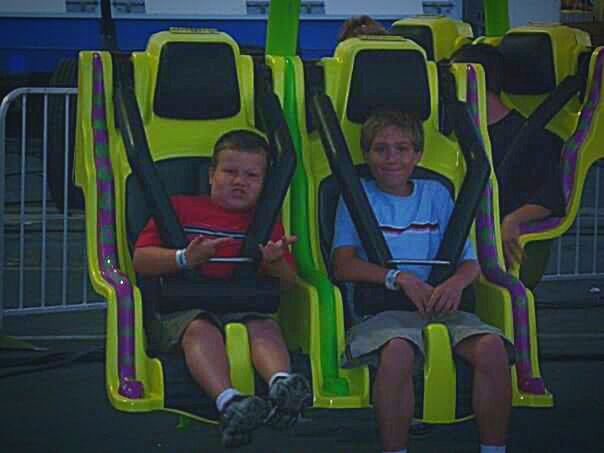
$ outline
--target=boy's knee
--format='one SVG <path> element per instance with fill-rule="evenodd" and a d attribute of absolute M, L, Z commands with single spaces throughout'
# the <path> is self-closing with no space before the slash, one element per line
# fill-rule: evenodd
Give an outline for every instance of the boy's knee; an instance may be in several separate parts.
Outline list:
<path fill-rule="evenodd" d="M 184 347 L 197 343 L 203 339 L 207 339 L 209 335 L 213 335 L 222 336 L 222 334 L 218 328 L 213 323 L 206 319 L 200 318 L 190 322 L 183 333 L 181 342 Z"/>
<path fill-rule="evenodd" d="M 476 363 L 474 365 L 477 369 L 482 369 L 486 371 L 493 371 L 502 368 L 508 368 L 508 358 L 503 339 L 497 335 L 491 334 L 486 334 L 477 338 L 475 356 Z"/>
<path fill-rule="evenodd" d="M 415 353 L 414 348 L 410 341 L 399 337 L 389 340 L 382 348 L 380 354 L 380 366 L 395 367 L 399 367 L 404 370 L 411 370 L 413 364 L 415 359 Z"/>
<path fill-rule="evenodd" d="M 248 334 L 255 337 L 266 337 L 276 335 L 281 335 L 281 331 L 278 323 L 273 319 L 255 319 L 244 322 L 248 330 Z"/>

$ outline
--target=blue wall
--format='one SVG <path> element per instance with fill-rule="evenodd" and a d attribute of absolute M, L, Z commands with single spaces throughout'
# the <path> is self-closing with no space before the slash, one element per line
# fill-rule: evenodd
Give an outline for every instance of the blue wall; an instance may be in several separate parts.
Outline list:
<path fill-rule="evenodd" d="M 100 20 L 96 18 L 40 18 L 0 17 L 0 76 L 13 77 L 35 72 L 52 72 L 61 58 L 70 57 L 75 58 L 79 50 L 102 49 Z M 150 34 L 175 26 L 182 27 L 215 28 L 231 35 L 242 46 L 264 47 L 266 32 L 266 19 L 221 20 L 115 19 L 117 40 L 120 50 L 131 51 L 144 49 Z M 299 43 L 300 53 L 303 58 L 315 59 L 332 54 L 338 32 L 343 20 L 317 19 L 304 19 L 300 21 Z M 382 21 L 388 28 L 392 21 Z"/>

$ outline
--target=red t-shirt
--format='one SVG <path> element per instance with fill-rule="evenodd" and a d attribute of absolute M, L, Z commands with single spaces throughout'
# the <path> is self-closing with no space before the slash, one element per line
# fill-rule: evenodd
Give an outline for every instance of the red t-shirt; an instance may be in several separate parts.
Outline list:
<path fill-rule="evenodd" d="M 252 219 L 253 211 L 235 211 L 227 210 L 213 203 L 208 196 L 187 196 L 181 195 L 171 197 L 171 202 L 182 225 L 189 241 L 200 235 L 210 238 L 228 237 L 235 239 L 218 245 L 215 257 L 239 257 L 245 234 Z M 140 234 L 135 244 L 135 248 L 163 245 L 154 219 L 152 217 Z M 200 266 L 200 273 L 209 278 L 225 279 L 230 277 L 236 265 L 227 263 L 209 263 Z M 271 241 L 279 241 L 284 235 L 284 229 L 279 219 L 273 228 L 271 235 Z M 284 258 L 294 268 L 294 260 L 289 249 Z"/>

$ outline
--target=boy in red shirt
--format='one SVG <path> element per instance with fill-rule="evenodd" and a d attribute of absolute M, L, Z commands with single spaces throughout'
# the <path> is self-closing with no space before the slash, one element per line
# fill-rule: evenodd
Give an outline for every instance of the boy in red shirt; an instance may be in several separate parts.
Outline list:
<path fill-rule="evenodd" d="M 218 314 L 206 312 L 200 309 L 191 309 L 162 316 L 158 337 L 159 349 L 164 352 L 180 346 L 191 374 L 204 392 L 216 400 L 216 405 L 221 415 L 222 440 L 225 446 L 238 446 L 251 442 L 251 432 L 269 418 L 282 425 L 294 424 L 299 413 L 311 400 L 310 386 L 304 376 L 290 373 L 289 355 L 278 324 L 270 315 L 255 312 Z M 240 249 L 263 186 L 268 164 L 268 144 L 259 134 L 244 130 L 236 130 L 223 135 L 215 146 L 209 173 L 211 188 L 209 196 L 174 196 L 171 201 L 190 241 L 185 249 L 177 250 L 163 247 L 155 221 L 151 219 L 139 236 L 135 245 L 133 265 L 138 274 L 149 276 L 178 272 L 185 268 L 195 268 L 206 278 L 229 279 L 233 270 L 233 264 L 207 262 L 212 257 L 230 257 L 239 255 Z M 225 348 L 223 329 L 228 322 L 241 322 L 246 325 L 250 341 L 252 359 L 255 369 L 269 385 L 268 401 L 256 396 L 244 396 L 234 389 L 230 380 L 228 357 Z M 279 221 L 274 227 L 269 241 L 260 247 L 262 255 L 261 272 L 280 279 L 282 286 L 292 285 L 296 278 L 294 263 L 289 247 L 297 238 L 284 234 L 283 227 Z"/>

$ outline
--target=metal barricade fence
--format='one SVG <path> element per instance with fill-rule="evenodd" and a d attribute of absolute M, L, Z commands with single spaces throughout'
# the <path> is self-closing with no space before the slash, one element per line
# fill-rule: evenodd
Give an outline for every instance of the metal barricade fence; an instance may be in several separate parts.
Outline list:
<path fill-rule="evenodd" d="M 84 218 L 83 209 L 69 209 L 69 198 L 71 181 L 70 160 L 71 135 L 73 107 L 70 100 L 75 100 L 77 88 L 18 88 L 7 95 L 0 105 L 0 206 L 3 210 L 0 219 L 0 329 L 3 316 L 33 313 L 101 308 L 106 306 L 91 289 L 88 279 Z M 585 184 L 582 205 L 574 225 L 567 234 L 555 240 L 544 280 L 559 280 L 604 277 L 604 253 L 599 252 L 599 236 L 604 233 L 604 226 L 598 224 L 603 211 L 600 180 L 603 164 L 600 162 L 591 169 Z M 49 192 L 49 169 L 57 158 L 62 166 L 62 190 L 55 189 L 55 200 Z M 64 121 L 59 125 L 49 116 L 49 99 L 61 102 Z M 51 134 L 63 134 L 62 149 L 49 149 Z M 12 128 L 6 127 L 10 112 L 15 114 Z M 32 106 L 38 108 L 37 112 L 30 112 Z M 54 127 L 49 128 L 49 119 Z"/>
<path fill-rule="evenodd" d="M 56 311 L 79 310 L 87 308 L 100 308 L 106 306 L 92 291 L 88 279 L 84 218 L 83 209 L 70 209 L 71 176 L 70 149 L 73 145 L 71 132 L 77 88 L 18 88 L 9 93 L 0 104 L 0 206 L 3 211 L 0 217 L 0 329 L 3 316 Z M 54 168 L 62 178 L 53 198 L 49 189 L 49 168 Z M 60 125 L 49 114 L 49 105 L 58 107 L 64 120 Z M 50 149 L 49 144 L 57 142 L 52 134 L 61 134 L 62 149 Z"/>
<path fill-rule="evenodd" d="M 573 225 L 564 235 L 556 239 L 553 243 L 549 262 L 543 280 L 548 281 L 560 280 L 597 279 L 604 277 L 604 251 L 599 248 L 599 236 L 604 235 L 604 224 L 600 224 L 604 217 L 604 186 L 601 182 L 604 161 L 598 161 L 592 166 L 587 175 L 584 185 L 580 209 Z"/>

